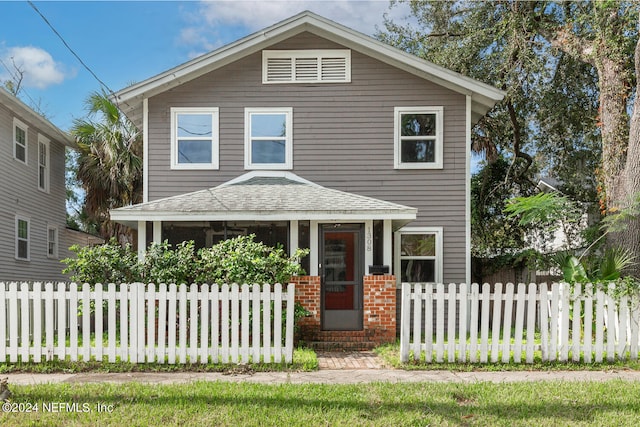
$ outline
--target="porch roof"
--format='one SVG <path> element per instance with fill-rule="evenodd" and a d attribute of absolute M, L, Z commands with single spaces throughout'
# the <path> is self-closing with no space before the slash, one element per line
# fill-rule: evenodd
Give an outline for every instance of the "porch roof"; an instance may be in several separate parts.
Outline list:
<path fill-rule="evenodd" d="M 279 173 L 251 172 L 216 187 L 112 210 L 110 219 L 137 229 L 137 221 L 232 221 L 247 220 L 252 221 L 297 220 L 349 221 L 393 219 L 393 228 L 396 229 L 416 219 L 417 209 L 386 201 L 324 187 L 309 181 L 289 172 Z"/>

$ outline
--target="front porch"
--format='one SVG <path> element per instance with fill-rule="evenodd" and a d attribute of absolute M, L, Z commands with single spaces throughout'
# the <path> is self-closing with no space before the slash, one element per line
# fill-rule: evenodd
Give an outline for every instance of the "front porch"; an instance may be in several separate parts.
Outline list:
<path fill-rule="evenodd" d="M 112 211 L 112 219 L 137 228 L 139 255 L 144 256 L 144 249 L 152 242 L 170 241 L 173 245 L 189 239 L 196 242 L 196 247 L 206 247 L 233 236 L 255 234 L 257 239 L 271 246 L 280 245 L 292 256 L 298 248 L 309 248 L 309 255 L 299 261 L 309 276 L 293 278 L 297 289 L 296 299 L 313 314 L 302 321 L 299 339 L 311 343 L 326 342 L 325 348 L 369 349 L 381 343 L 394 341 L 396 336 L 396 277 L 390 274 L 393 258 L 393 233 L 416 218 L 416 209 L 372 198 L 326 188 L 287 172 L 275 173 L 249 173 L 214 188 L 123 208 Z"/>

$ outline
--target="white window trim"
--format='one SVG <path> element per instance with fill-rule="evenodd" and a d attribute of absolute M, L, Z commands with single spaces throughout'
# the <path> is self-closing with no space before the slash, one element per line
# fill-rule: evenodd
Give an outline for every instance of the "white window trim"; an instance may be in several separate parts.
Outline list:
<path fill-rule="evenodd" d="M 14 118 L 13 121 L 13 155 L 14 159 L 28 166 L 28 126 L 17 118 Z M 25 150 L 25 160 L 18 159 L 16 156 L 16 145 L 18 144 L 17 139 L 16 131 L 16 127 L 17 127 L 23 130 L 25 134 L 25 142 L 24 146 Z"/>
<path fill-rule="evenodd" d="M 416 107 L 394 107 L 394 165 L 395 169 L 443 169 L 443 106 L 418 106 Z M 436 150 L 434 162 L 414 163 L 403 163 L 401 160 L 401 137 L 400 133 L 401 123 L 400 116 L 407 113 L 420 114 L 436 114 L 436 124 L 435 147 Z"/>
<path fill-rule="evenodd" d="M 59 245 L 59 235 L 58 228 L 53 226 L 47 226 L 47 247 L 46 249 L 47 253 L 47 257 L 53 259 L 58 259 L 59 255 L 58 253 Z M 49 239 L 51 230 L 55 230 L 54 250 L 54 253 L 52 254 L 49 253 L 49 245 L 51 242 Z"/>
<path fill-rule="evenodd" d="M 293 129 L 292 125 L 293 109 L 289 107 L 247 107 L 245 110 L 245 126 L 244 137 L 245 141 L 244 160 L 246 170 L 289 170 L 293 169 Z M 286 114 L 286 124 L 287 134 L 285 140 L 285 163 L 259 163 L 253 164 L 251 161 L 251 116 L 254 114 L 282 114 Z"/>
<path fill-rule="evenodd" d="M 219 108 L 215 107 L 173 107 L 170 109 L 171 113 L 171 169 L 186 170 L 192 170 L 196 169 L 203 170 L 219 170 Z M 179 163 L 177 129 L 177 118 L 178 114 L 210 114 L 212 117 L 212 159 L 211 163 L 196 163 L 192 164 L 186 163 Z"/>
<path fill-rule="evenodd" d="M 38 133 L 38 189 L 48 194 L 50 190 L 50 166 L 51 162 L 50 155 L 50 140 Z M 41 143 L 45 148 L 45 160 L 46 162 L 44 166 L 44 187 L 40 187 L 40 169 L 41 165 L 40 160 L 40 151 Z"/>
<path fill-rule="evenodd" d="M 435 283 L 443 283 L 443 227 L 404 227 L 394 233 L 394 273 L 396 277 L 398 286 L 401 285 L 401 234 L 435 234 L 435 244 L 436 256 L 427 256 L 421 257 L 413 256 L 414 259 L 435 259 Z"/>
<path fill-rule="evenodd" d="M 22 216 L 16 215 L 15 220 L 15 230 L 14 228 L 15 234 L 15 259 L 21 261 L 30 261 L 31 239 L 31 229 L 30 218 Z M 27 257 L 23 258 L 19 257 L 18 242 L 21 240 L 25 240 L 27 243 Z M 23 239 L 19 238 L 19 221 L 25 221 L 27 224 L 27 238 Z"/>
<path fill-rule="evenodd" d="M 324 83 L 351 83 L 351 51 L 348 49 L 308 49 L 304 50 L 262 50 L 262 84 L 285 84 Z M 291 80 L 268 81 L 268 60 L 274 58 L 292 59 Z M 329 79 L 323 80 L 321 70 L 323 58 L 345 58 L 345 73 L 344 78 L 338 79 Z M 295 63 L 295 59 L 307 59 L 316 58 L 318 68 L 317 79 L 312 80 L 308 79 L 296 80 Z"/>

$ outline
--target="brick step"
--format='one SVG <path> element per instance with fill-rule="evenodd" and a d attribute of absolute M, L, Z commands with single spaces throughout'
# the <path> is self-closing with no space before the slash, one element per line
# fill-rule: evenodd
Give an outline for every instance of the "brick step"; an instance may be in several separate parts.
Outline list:
<path fill-rule="evenodd" d="M 324 351 L 328 352 L 337 351 L 371 351 L 379 345 L 377 343 L 368 341 L 313 341 L 306 344 L 315 351 Z"/>

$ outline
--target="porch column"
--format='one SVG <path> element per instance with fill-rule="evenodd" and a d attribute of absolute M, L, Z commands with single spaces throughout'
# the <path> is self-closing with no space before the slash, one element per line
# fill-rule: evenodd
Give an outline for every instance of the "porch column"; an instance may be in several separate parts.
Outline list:
<path fill-rule="evenodd" d="M 392 264 L 392 255 L 393 251 L 392 238 L 392 220 L 383 220 L 383 264 L 388 265 L 390 269 L 390 273 L 392 272 L 391 268 Z"/>
<path fill-rule="evenodd" d="M 299 223 L 298 220 L 291 220 L 289 230 L 289 256 L 293 256 L 299 245 L 298 238 L 299 234 L 298 231 L 298 227 Z"/>
<path fill-rule="evenodd" d="M 153 239 L 152 241 L 156 243 L 161 243 L 162 241 L 162 222 L 160 221 L 153 221 Z"/>
<path fill-rule="evenodd" d="M 138 261 L 140 262 L 144 260 L 146 249 L 146 221 L 138 221 Z"/>
<path fill-rule="evenodd" d="M 318 221 L 311 220 L 310 223 L 310 269 L 309 276 L 318 276 L 319 250 Z"/>
<path fill-rule="evenodd" d="M 374 239 L 373 232 L 373 220 L 365 220 L 365 254 L 364 259 L 365 265 L 363 271 L 368 272 L 368 266 L 373 265 L 373 243 Z"/>

